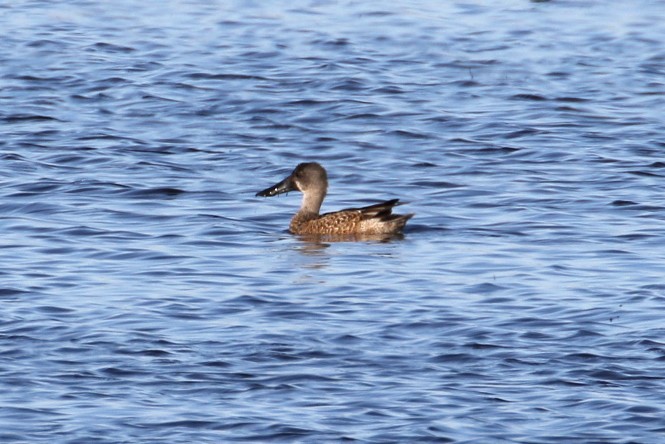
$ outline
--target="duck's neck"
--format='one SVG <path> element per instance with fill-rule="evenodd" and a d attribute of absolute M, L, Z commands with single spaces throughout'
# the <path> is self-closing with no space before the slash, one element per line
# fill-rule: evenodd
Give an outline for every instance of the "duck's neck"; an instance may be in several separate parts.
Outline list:
<path fill-rule="evenodd" d="M 321 189 L 309 190 L 303 194 L 303 199 L 299 213 L 312 213 L 318 215 L 324 198 L 326 194 L 326 188 Z"/>

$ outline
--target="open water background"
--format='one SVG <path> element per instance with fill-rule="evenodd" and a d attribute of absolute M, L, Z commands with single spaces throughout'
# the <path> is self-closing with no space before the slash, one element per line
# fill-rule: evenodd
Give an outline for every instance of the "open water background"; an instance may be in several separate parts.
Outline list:
<path fill-rule="evenodd" d="M 655 443 L 665 441 L 665 5 L 662 1 L 440 2 L 311 1 L 267 2 L 185 0 L 108 2 L 19 0 L 0 4 L 0 261 L 0 440 L 4 443 L 434 442 L 561 443 Z M 402 211 L 416 213 L 403 237 L 386 242 L 308 242 L 285 232 L 300 196 L 260 199 L 254 193 L 276 182 L 303 160 L 317 160 L 327 167 L 332 182 L 324 211 L 396 197 L 409 201 Z"/>

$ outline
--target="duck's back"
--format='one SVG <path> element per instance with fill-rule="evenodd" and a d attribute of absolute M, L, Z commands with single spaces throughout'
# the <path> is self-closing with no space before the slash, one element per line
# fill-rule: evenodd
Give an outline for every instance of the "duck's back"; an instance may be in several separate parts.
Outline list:
<path fill-rule="evenodd" d="M 392 208 L 400 203 L 398 199 L 394 199 L 369 206 L 358 208 L 350 208 L 335 212 L 318 215 L 311 213 L 299 213 L 291 220 L 290 231 L 296 234 L 390 234 L 400 232 L 413 214 L 401 215 L 392 214 Z"/>

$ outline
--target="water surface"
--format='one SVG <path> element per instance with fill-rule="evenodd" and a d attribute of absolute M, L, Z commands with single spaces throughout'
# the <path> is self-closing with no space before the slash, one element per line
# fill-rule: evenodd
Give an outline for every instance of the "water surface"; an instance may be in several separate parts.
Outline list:
<path fill-rule="evenodd" d="M 99 4 L 78 0 L 65 4 L 34 0 L 0 6 L 0 126 L 0 224 L 2 228 L 0 283 L 0 441 L 33 443 L 352 442 L 660 442 L 665 431 L 665 323 L 665 137 L 665 29 L 662 2 L 408 2 L 336 2 L 297 0 L 288 4 L 186 1 Z M 399 210 L 416 213 L 403 236 L 387 241 L 334 242 L 303 239 L 285 231 L 300 199 L 297 194 L 264 200 L 253 196 L 307 159 L 327 166 L 331 184 L 324 211 L 398 197 L 409 203 Z"/>

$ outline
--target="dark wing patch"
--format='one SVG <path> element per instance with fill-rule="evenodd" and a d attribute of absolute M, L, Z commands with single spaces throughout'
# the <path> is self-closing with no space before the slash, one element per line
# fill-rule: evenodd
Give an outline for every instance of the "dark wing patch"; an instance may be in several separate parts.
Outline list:
<path fill-rule="evenodd" d="M 338 211 L 341 212 L 350 212 L 359 213 L 361 219 L 364 220 L 374 218 L 378 218 L 382 220 L 387 220 L 391 219 L 393 207 L 400 205 L 399 199 L 393 199 L 364 207 L 353 208 L 349 208 Z"/>

